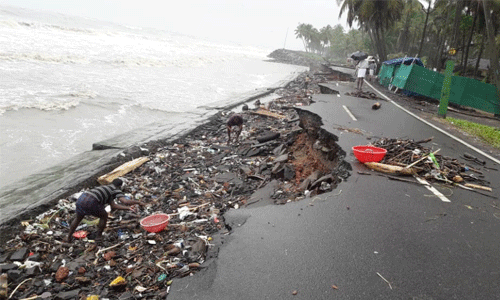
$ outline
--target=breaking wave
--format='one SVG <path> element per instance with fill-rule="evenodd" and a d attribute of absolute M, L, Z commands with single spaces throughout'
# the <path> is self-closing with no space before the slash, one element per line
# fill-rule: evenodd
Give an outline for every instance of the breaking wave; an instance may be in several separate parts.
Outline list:
<path fill-rule="evenodd" d="M 78 91 L 54 96 L 50 95 L 43 97 L 38 97 L 31 99 L 25 99 L 27 98 L 19 99 L 15 103 L 5 104 L 0 104 L 0 115 L 8 111 L 16 111 L 22 109 L 36 109 L 45 111 L 68 110 L 78 106 L 82 100 L 89 99 L 93 99 L 97 97 L 97 94 L 91 91 Z"/>
<path fill-rule="evenodd" d="M 58 100 L 52 100 L 48 102 L 43 101 L 35 102 L 37 101 L 29 102 L 25 102 L 12 104 L 4 106 L 0 106 L 0 115 L 8 111 L 16 111 L 22 109 L 35 109 L 47 111 L 62 110 L 68 110 L 72 108 L 76 107 L 80 104 L 80 100 L 76 99 L 70 101 Z"/>
<path fill-rule="evenodd" d="M 37 53 L 0 53 L 0 60 L 9 61 L 37 61 L 53 63 L 81 64 L 86 64 L 90 61 L 85 57 L 73 55 L 69 55 L 57 56 L 45 54 Z"/>

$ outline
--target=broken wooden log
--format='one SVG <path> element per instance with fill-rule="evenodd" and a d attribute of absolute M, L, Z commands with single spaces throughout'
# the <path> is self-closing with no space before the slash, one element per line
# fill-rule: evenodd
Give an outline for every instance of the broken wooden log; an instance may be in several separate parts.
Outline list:
<path fill-rule="evenodd" d="M 479 189 L 487 191 L 492 192 L 492 188 L 484 186 L 473 184 L 467 183 L 463 185 L 466 187 L 473 188 L 475 189 Z"/>
<path fill-rule="evenodd" d="M 142 157 L 138 158 L 123 164 L 116 168 L 112 171 L 104 175 L 100 176 L 97 180 L 100 184 L 110 184 L 113 180 L 130 172 L 137 168 L 146 162 L 149 161 L 149 157 Z"/>
<path fill-rule="evenodd" d="M 373 162 L 366 162 L 365 165 L 366 166 L 371 169 L 381 172 L 390 174 L 411 175 L 415 174 L 416 172 L 414 169 L 410 168 L 403 167 Z"/>

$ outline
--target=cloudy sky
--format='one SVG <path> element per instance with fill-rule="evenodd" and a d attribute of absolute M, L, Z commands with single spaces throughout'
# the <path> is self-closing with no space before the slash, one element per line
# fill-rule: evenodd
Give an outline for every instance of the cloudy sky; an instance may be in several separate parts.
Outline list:
<path fill-rule="evenodd" d="M 345 15 L 339 20 L 339 8 L 335 0 L 173 0 L 47 0 L 0 0 L 0 4 L 4 4 L 13 6 L 54 11 L 71 15 L 82 16 L 134 26 L 158 28 L 181 33 L 217 40 L 228 40 L 244 44 L 265 47 L 271 49 L 283 48 L 284 44 L 287 49 L 303 50 L 302 42 L 295 38 L 294 31 L 300 23 L 312 24 L 315 28 L 319 29 L 327 25 L 341 24 L 346 28 Z"/>

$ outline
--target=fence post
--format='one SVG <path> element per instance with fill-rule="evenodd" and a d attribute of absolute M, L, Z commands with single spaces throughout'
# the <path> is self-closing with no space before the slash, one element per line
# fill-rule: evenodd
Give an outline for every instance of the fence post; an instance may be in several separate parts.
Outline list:
<path fill-rule="evenodd" d="M 443 117 L 441 118 L 446 118 L 446 116 L 448 105 L 451 88 L 451 81 L 455 64 L 455 61 L 449 59 L 446 63 L 446 68 L 444 74 L 444 78 L 443 85 L 441 93 L 440 103 L 438 112 L 438 116 Z"/>

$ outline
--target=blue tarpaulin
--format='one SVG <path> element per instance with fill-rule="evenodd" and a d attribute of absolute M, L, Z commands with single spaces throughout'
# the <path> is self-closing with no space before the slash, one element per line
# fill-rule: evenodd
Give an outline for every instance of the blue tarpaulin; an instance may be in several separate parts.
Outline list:
<path fill-rule="evenodd" d="M 401 65 L 402 63 L 406 65 L 411 65 L 412 63 L 412 62 L 417 65 L 424 67 L 424 65 L 420 59 L 421 58 L 408 57 L 404 57 L 406 58 L 398 58 L 382 62 L 384 63 L 382 64 L 391 65 Z"/>

